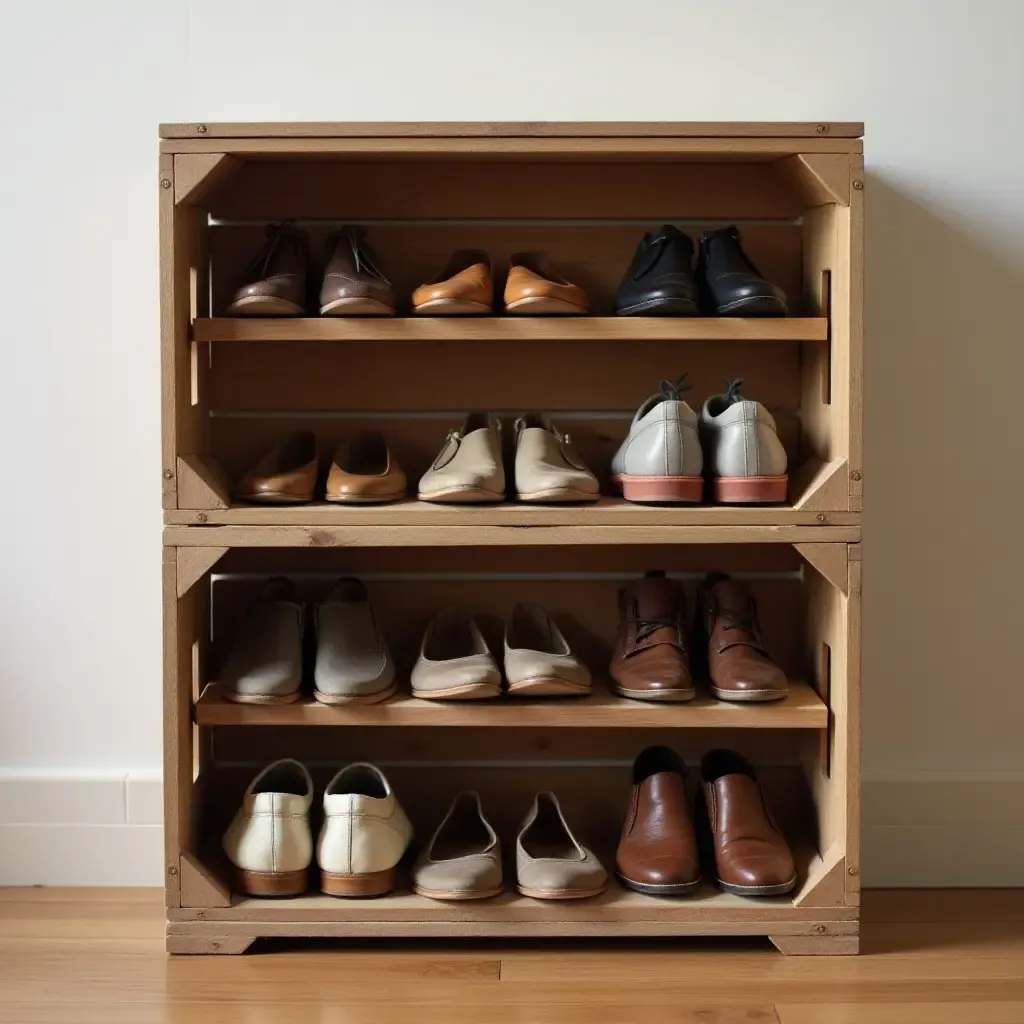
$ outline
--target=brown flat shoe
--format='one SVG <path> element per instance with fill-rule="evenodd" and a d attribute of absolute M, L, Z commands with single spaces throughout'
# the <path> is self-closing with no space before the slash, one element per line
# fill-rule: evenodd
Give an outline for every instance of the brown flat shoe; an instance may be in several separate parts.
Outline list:
<path fill-rule="evenodd" d="M 325 497 L 328 502 L 345 503 L 380 503 L 396 501 L 406 496 L 407 484 L 406 475 L 392 455 L 383 435 L 376 432 L 363 432 L 338 447 L 329 471 Z"/>
<path fill-rule="evenodd" d="M 286 222 L 270 225 L 266 229 L 267 241 L 247 267 L 243 284 L 234 294 L 233 299 L 226 311 L 227 316 L 303 316 L 305 311 L 306 287 L 308 260 L 308 239 L 305 233 Z"/>
<path fill-rule="evenodd" d="M 354 227 L 346 227 L 328 239 L 328 259 L 319 296 L 320 314 L 324 316 L 393 316 L 395 312 L 395 296 L 391 283 L 380 268 L 380 262 L 365 240 L 365 230 Z"/>
<path fill-rule="evenodd" d="M 291 433 L 275 445 L 238 483 L 235 493 L 236 500 L 270 504 L 298 504 L 312 502 L 318 474 L 318 460 L 316 438 L 312 431 L 302 430 Z"/>
<path fill-rule="evenodd" d="M 510 267 L 504 291 L 504 309 L 506 314 L 533 315 L 585 315 L 588 310 L 587 296 L 581 288 L 550 270 L 541 256 L 535 253 L 518 253 L 510 256 Z"/>
<path fill-rule="evenodd" d="M 489 257 L 483 252 L 471 250 L 455 252 L 447 265 L 436 277 L 417 288 L 412 294 L 412 307 L 415 314 L 431 316 L 470 315 L 488 314 L 493 311 L 494 286 Z"/>

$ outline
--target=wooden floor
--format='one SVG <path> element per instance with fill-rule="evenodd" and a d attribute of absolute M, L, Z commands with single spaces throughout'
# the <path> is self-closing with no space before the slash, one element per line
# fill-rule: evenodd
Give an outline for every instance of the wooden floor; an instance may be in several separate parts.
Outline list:
<path fill-rule="evenodd" d="M 169 957 L 163 952 L 161 894 L 147 890 L 0 889 L 0 1024 L 471 1024 L 582 1022 L 596 1024 L 1024 1024 L 1024 890 L 866 892 L 860 957 L 786 958 L 762 942 L 707 942 L 607 944 L 339 944 L 258 946 L 239 957 Z"/>

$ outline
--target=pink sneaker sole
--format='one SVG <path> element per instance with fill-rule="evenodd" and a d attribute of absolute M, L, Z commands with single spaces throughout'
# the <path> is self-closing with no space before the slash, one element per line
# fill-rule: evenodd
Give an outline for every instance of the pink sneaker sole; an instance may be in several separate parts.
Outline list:
<path fill-rule="evenodd" d="M 725 477 L 715 478 L 713 482 L 713 494 L 715 502 L 730 503 L 777 503 L 786 501 L 787 495 L 788 475 L 779 476 Z"/>
<path fill-rule="evenodd" d="M 699 476 L 643 476 L 617 475 L 612 478 L 613 483 L 619 488 L 627 501 L 642 503 L 701 503 L 703 494 L 704 480 Z"/>

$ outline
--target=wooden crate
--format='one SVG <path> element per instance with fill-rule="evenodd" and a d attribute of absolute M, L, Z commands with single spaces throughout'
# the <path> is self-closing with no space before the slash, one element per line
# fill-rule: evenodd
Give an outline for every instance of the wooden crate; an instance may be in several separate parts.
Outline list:
<path fill-rule="evenodd" d="M 165 755 L 168 948 L 177 952 L 239 951 L 259 936 L 766 935 L 788 952 L 854 952 L 857 946 L 861 431 L 862 160 L 859 125 L 650 124 L 178 125 L 163 128 L 160 165 L 165 555 Z M 660 901 L 613 887 L 599 900 L 552 908 L 515 895 L 458 908 L 403 894 L 375 901 L 241 899 L 231 893 L 216 847 L 223 821 L 259 764 L 300 750 L 318 769 L 365 756 L 384 764 L 421 835 L 429 833 L 454 790 L 476 785 L 509 837 L 533 789 L 557 788 L 610 862 L 629 778 L 628 761 L 649 742 L 669 742 L 689 758 L 724 742 L 766 763 L 766 787 L 798 850 L 801 881 L 791 898 L 751 901 L 707 889 L 693 899 Z M 666 377 L 689 372 L 694 405 L 735 375 L 775 413 L 790 459 L 790 501 L 779 508 L 648 508 L 607 496 L 593 508 L 429 506 L 412 500 L 378 508 L 237 506 L 230 484 L 281 432 L 299 426 L 315 429 L 324 452 L 361 426 L 384 429 L 414 481 L 466 409 L 544 410 L 571 431 L 589 465 L 602 475 L 638 404 Z M 375 708 L 230 705 L 216 691 L 216 666 L 242 606 L 261 578 L 281 572 L 295 576 L 310 601 L 341 572 L 365 577 L 406 671 L 429 611 L 454 599 L 480 611 L 493 634 L 515 600 L 542 600 L 561 617 L 600 680 L 595 696 L 574 704 L 502 701 L 481 707 L 430 704 L 405 696 Z M 455 247 L 487 248 L 499 267 L 510 251 L 542 249 L 591 295 L 594 316 L 579 318 L 239 320 L 219 315 L 266 222 L 284 218 L 302 221 L 317 251 L 332 225 L 362 222 L 401 294 L 433 274 Z M 738 572 L 761 594 L 765 633 L 776 657 L 798 683 L 788 700 L 768 707 L 728 706 L 705 696 L 683 706 L 649 706 L 614 698 L 601 682 L 614 629 L 616 587 L 652 566 L 679 574 L 689 587 L 710 568 Z M 642 231 L 665 221 L 689 231 L 737 222 L 752 258 L 795 299 L 797 316 L 779 320 L 613 318 L 608 305 Z"/>

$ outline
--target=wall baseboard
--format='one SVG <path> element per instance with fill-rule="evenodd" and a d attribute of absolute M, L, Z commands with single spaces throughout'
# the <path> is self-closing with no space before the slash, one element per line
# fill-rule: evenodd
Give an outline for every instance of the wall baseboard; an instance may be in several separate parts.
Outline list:
<path fill-rule="evenodd" d="M 107 886 L 158 886 L 162 884 L 162 798 L 159 771 L 83 772 L 0 770 L 0 885 Z M 873 775 L 863 785 L 862 878 L 866 887 L 1024 887 L 1024 773 Z"/>

